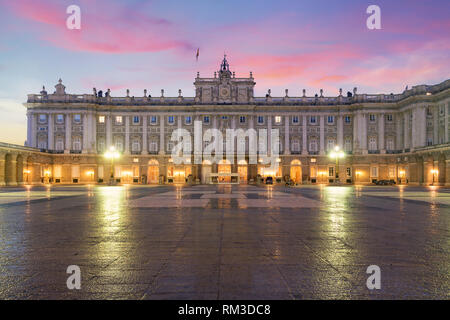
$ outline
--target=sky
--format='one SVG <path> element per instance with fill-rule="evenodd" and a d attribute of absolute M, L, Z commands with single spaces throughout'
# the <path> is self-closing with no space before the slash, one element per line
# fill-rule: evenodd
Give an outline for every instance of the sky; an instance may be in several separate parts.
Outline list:
<path fill-rule="evenodd" d="M 193 82 L 198 70 L 201 76 L 210 77 L 218 70 L 225 51 L 235 77 L 248 77 L 251 70 L 256 81 L 255 96 L 263 96 L 270 88 L 273 96 L 284 96 L 284 90 L 289 89 L 289 96 L 301 96 L 304 88 L 310 97 L 323 88 L 325 96 L 337 96 L 340 87 L 346 92 L 358 87 L 358 93 L 400 93 L 408 86 L 439 83 L 449 78 L 450 64 L 450 2 L 446 0 L 396 0 L 382 1 L 346 0 L 334 1 L 312 0 L 282 0 L 272 1 L 250 0 L 196 0 L 186 1 L 164 0 L 0 0 L 0 141 L 23 145 L 26 138 L 26 110 L 23 105 L 29 93 L 39 93 L 44 84 L 50 94 L 60 77 L 68 92 L 74 94 L 92 93 L 93 86 L 104 91 L 110 87 L 112 96 L 126 96 L 126 89 L 130 89 L 130 95 L 141 96 L 146 88 L 152 96 L 159 96 L 162 88 L 167 96 L 177 96 L 180 88 L 185 96 L 194 96 Z M 369 5 L 379 5 L 381 12 L 381 30 L 369 30 L 365 23 L 370 14 L 365 12 Z M 69 14 L 65 11 L 72 4 L 81 8 L 81 30 L 69 30 L 65 24 Z M 199 48 L 199 59 L 194 58 Z"/>

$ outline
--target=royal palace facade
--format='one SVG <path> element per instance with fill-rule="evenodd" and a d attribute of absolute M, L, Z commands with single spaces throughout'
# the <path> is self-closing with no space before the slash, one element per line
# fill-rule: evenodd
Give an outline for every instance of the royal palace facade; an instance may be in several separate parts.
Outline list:
<path fill-rule="evenodd" d="M 219 70 L 211 78 L 203 78 L 197 73 L 194 84 L 196 97 L 184 97 L 180 89 L 177 97 L 166 97 L 163 89 L 158 97 L 152 96 L 145 89 L 141 97 L 130 96 L 128 89 L 125 97 L 113 97 L 109 89 L 105 92 L 94 90 L 91 94 L 69 94 L 60 79 L 53 94 L 48 94 L 44 87 L 40 94 L 29 94 L 26 104 L 28 121 L 26 147 L 0 143 L 0 185 L 51 183 L 71 184 L 78 183 L 109 183 L 112 176 L 116 183 L 133 184 L 182 183 L 256 183 L 266 176 L 272 176 L 277 184 L 289 179 L 299 184 L 345 183 L 368 184 L 380 180 L 393 180 L 398 184 L 433 185 L 450 185 L 450 147 L 449 143 L 450 79 L 436 85 L 417 85 L 399 94 L 360 94 L 355 87 L 353 92 L 332 97 L 324 97 L 322 91 L 310 98 L 303 89 L 303 96 L 290 96 L 286 89 L 284 97 L 272 97 L 270 89 L 264 97 L 253 97 L 255 82 L 251 71 L 248 78 L 237 78 L 224 57 Z M 214 128 L 225 133 L 225 129 L 279 129 L 279 167 L 275 172 L 262 163 L 250 164 L 247 158 L 231 163 L 225 159 L 216 164 L 206 160 L 200 163 L 188 160 L 183 164 L 175 164 L 170 153 L 175 144 L 171 139 L 173 129 L 183 128 L 192 133 L 195 121 L 201 121 L 203 130 Z M 329 155 L 338 146 L 346 155 L 337 161 Z M 112 145 L 120 155 L 113 160 L 104 156 Z"/>

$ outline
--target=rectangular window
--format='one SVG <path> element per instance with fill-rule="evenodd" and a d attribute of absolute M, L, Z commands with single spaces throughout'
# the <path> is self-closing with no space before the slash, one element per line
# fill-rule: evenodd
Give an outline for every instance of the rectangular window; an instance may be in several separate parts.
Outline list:
<path fill-rule="evenodd" d="M 204 116 L 203 121 L 205 124 L 209 124 L 210 120 L 209 116 Z"/>
<path fill-rule="evenodd" d="M 315 116 L 311 116 L 310 118 L 310 122 L 311 124 L 315 124 L 316 122 L 316 117 Z"/>
<path fill-rule="evenodd" d="M 101 123 L 105 123 L 105 116 L 99 116 L 98 118 L 98 122 Z"/>
<path fill-rule="evenodd" d="M 346 169 L 346 173 L 348 177 L 351 177 L 352 175 L 352 171 L 350 167 L 347 167 Z"/>
<path fill-rule="evenodd" d="M 133 123 L 135 124 L 139 124 L 140 122 L 140 117 L 138 116 L 134 116 L 133 119 Z"/>
<path fill-rule="evenodd" d="M 329 177 L 334 177 L 334 167 L 329 167 Z"/>
<path fill-rule="evenodd" d="M 44 114 L 40 114 L 39 117 L 39 122 L 41 123 L 45 123 L 47 120 L 47 116 Z"/>
<path fill-rule="evenodd" d="M 275 123 L 279 124 L 280 122 L 281 124 L 281 116 L 275 116 Z"/>
<path fill-rule="evenodd" d="M 245 116 L 240 116 L 240 120 L 239 118 L 240 123 L 245 123 L 246 121 L 246 120 Z"/>
<path fill-rule="evenodd" d="M 222 118 L 222 120 L 227 120 L 228 118 L 228 116 L 223 115 Z"/>
<path fill-rule="evenodd" d="M 150 121 L 152 124 L 156 124 L 157 122 L 157 117 L 156 116 L 152 116 L 150 117 Z"/>
<path fill-rule="evenodd" d="M 116 116 L 115 119 L 116 124 L 122 124 L 123 123 L 123 119 L 122 116 Z"/>
<path fill-rule="evenodd" d="M 374 114 L 370 114 L 369 117 L 369 121 L 371 122 L 375 122 L 376 120 L 376 115 Z"/>
<path fill-rule="evenodd" d="M 186 116 L 185 119 L 185 124 L 189 124 L 188 125 L 192 123 L 192 117 L 190 116 Z"/>
<path fill-rule="evenodd" d="M 351 124 L 351 117 L 349 116 L 345 116 L 345 123 L 349 124 L 350 122 Z"/>
<path fill-rule="evenodd" d="M 174 116 L 168 116 L 168 122 L 169 124 L 173 124 L 174 122 Z"/>
<path fill-rule="evenodd" d="M 392 122 L 393 118 L 392 114 L 388 114 L 387 117 L 387 121 Z"/>
<path fill-rule="evenodd" d="M 333 124 L 334 122 L 334 116 L 328 116 L 327 119 L 328 124 Z"/>
<path fill-rule="evenodd" d="M 64 121 L 64 115 L 60 114 L 59 113 L 56 117 L 56 122 L 59 123 L 63 123 Z"/>
<path fill-rule="evenodd" d="M 82 122 L 81 121 L 81 115 L 79 114 L 75 114 L 74 117 L 74 121 L 78 123 Z"/>
<path fill-rule="evenodd" d="M 299 123 L 299 119 L 298 116 L 293 116 L 292 119 L 292 121 L 294 124 Z"/>
<path fill-rule="evenodd" d="M 257 120 L 258 122 L 258 124 L 263 124 L 264 122 L 264 116 L 258 116 Z"/>

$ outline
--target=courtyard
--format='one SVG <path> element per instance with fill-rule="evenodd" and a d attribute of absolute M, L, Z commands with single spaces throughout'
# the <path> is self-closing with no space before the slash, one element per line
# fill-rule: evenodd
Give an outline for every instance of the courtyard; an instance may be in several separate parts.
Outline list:
<path fill-rule="evenodd" d="M 450 290 L 450 190 L 440 187 L 364 186 L 303 186 L 299 187 L 238 185 L 158 186 L 118 186 L 72 185 L 68 186 L 52 186 L 12 187 L 0 189 L 0 299 L 448 299 Z M 381 290 L 368 290 L 366 268 L 375 264 L 381 268 Z M 69 276 L 66 272 L 68 265 L 78 265 L 81 272 L 81 289 L 68 290 L 66 281 Z"/>

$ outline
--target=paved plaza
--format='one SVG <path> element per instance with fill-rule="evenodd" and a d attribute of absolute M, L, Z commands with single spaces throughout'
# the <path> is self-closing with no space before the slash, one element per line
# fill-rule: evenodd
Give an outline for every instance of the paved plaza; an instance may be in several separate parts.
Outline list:
<path fill-rule="evenodd" d="M 450 189 L 435 187 L 359 186 L 304 186 L 287 188 L 283 186 L 199 186 L 69 186 L 0 188 L 0 299 L 446 299 L 450 298 Z M 78 265 L 81 271 L 81 290 L 69 290 L 66 285 L 68 265 Z M 366 268 L 377 264 L 381 270 L 381 290 L 368 290 Z"/>

